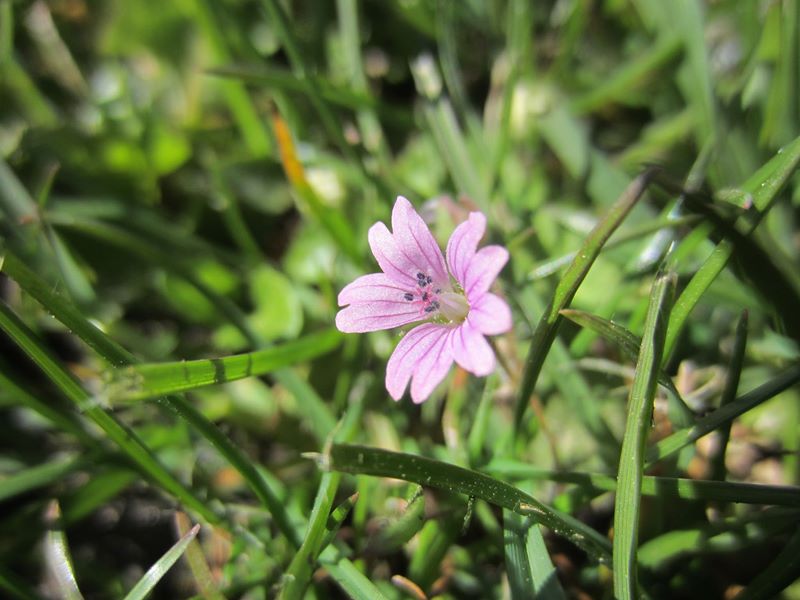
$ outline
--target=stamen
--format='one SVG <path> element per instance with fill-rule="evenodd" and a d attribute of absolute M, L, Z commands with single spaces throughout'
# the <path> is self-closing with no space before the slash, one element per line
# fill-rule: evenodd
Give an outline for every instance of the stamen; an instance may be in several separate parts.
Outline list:
<path fill-rule="evenodd" d="M 427 301 L 429 296 L 428 292 L 423 292 L 422 296 L 421 297 L 422 301 Z"/>
<path fill-rule="evenodd" d="M 409 302 L 413 300 L 414 298 L 413 294 L 409 292 L 406 292 L 404 295 L 404 299 Z"/>

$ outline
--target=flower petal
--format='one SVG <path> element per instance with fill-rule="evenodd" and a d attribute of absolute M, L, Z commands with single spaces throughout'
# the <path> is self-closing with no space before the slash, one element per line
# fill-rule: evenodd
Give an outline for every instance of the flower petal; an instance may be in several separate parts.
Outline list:
<path fill-rule="evenodd" d="M 491 347 L 482 334 L 468 322 L 464 322 L 461 326 L 457 327 L 452 334 L 452 349 L 454 358 L 458 364 L 466 370 L 478 376 L 486 376 L 494 370 L 495 364 L 495 356 Z"/>
<path fill-rule="evenodd" d="M 467 321 L 474 328 L 484 335 L 496 335 L 504 333 L 511 330 L 512 326 L 512 318 L 510 309 L 507 303 L 502 299 L 494 294 L 488 292 L 483 294 L 475 301 L 471 303 Z"/>
<path fill-rule="evenodd" d="M 465 277 L 470 262 L 475 254 L 477 246 L 485 231 L 486 220 L 483 214 L 479 212 L 472 212 L 466 221 L 462 222 L 453 232 L 448 242 L 446 251 L 447 261 L 451 274 L 461 286 L 465 287 Z"/>
<path fill-rule="evenodd" d="M 397 345 L 387 365 L 385 382 L 388 393 L 396 400 L 400 400 L 412 376 L 418 378 L 424 364 L 440 357 L 442 348 L 449 340 L 449 335 L 452 329 L 438 324 L 428 323 L 415 328 L 406 334 Z M 416 402 L 422 402 L 443 377 L 447 370 L 438 379 L 433 381 L 436 372 L 429 372 L 426 382 L 434 381 L 427 394 L 421 397 L 419 388 L 422 382 L 416 385 L 416 394 L 412 384 L 412 398 Z M 447 367 L 453 362 L 448 348 L 449 361 Z"/>
<path fill-rule="evenodd" d="M 398 301 L 387 301 L 357 302 L 342 309 L 337 313 L 335 321 L 336 327 L 344 333 L 360 333 L 390 329 L 422 320 L 419 308 L 403 300 Z"/>
<path fill-rule="evenodd" d="M 431 276 L 438 284 L 445 284 L 449 281 L 446 273 L 444 258 L 438 245 L 425 222 L 414 209 L 410 202 L 402 196 L 398 196 L 392 212 L 392 227 L 394 239 L 398 249 L 419 269 L 410 276 L 416 276 L 416 272 L 421 272 Z"/>
<path fill-rule="evenodd" d="M 378 222 L 369 229 L 368 238 L 371 250 L 383 272 L 398 284 L 413 287 L 417 285 L 416 273 L 419 271 L 419 267 L 411 261 L 407 255 L 398 248 L 394 238 L 384 223 Z"/>
<path fill-rule="evenodd" d="M 388 301 L 396 301 L 403 300 L 406 292 L 415 292 L 414 287 L 403 287 L 382 272 L 361 276 L 342 289 L 338 296 L 338 305 L 341 306 L 361 302 Z"/>
<path fill-rule="evenodd" d="M 445 378 L 453 363 L 452 343 L 451 338 L 454 328 L 438 325 L 441 330 L 439 336 L 426 352 L 419 359 L 411 381 L 411 400 L 416 404 L 424 402 L 430 395 L 439 383 Z"/>
<path fill-rule="evenodd" d="M 464 291 L 470 303 L 479 300 L 480 296 L 488 290 L 508 260 L 509 256 L 508 252 L 503 246 L 485 246 L 477 251 L 470 261 L 463 284 Z"/>

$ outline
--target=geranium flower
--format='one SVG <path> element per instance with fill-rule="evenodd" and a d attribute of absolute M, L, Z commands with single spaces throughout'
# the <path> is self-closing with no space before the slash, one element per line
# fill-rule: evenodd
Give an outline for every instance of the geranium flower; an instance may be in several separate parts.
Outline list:
<path fill-rule="evenodd" d="M 505 248 L 494 245 L 477 250 L 478 243 L 485 231 L 486 219 L 482 213 L 474 212 L 454 230 L 447 244 L 446 260 L 427 226 L 406 198 L 398 196 L 392 212 L 392 232 L 380 221 L 369 229 L 368 241 L 382 272 L 360 277 L 345 287 L 338 296 L 338 304 L 345 307 L 336 315 L 336 326 L 341 332 L 356 333 L 389 329 L 413 323 L 422 322 L 407 333 L 398 344 L 389 360 L 386 371 L 386 389 L 395 400 L 400 400 L 411 379 L 411 398 L 416 403 L 422 403 L 445 377 L 454 361 L 466 370 L 478 376 L 487 376 L 495 367 L 494 352 L 484 336 L 506 333 L 512 325 L 510 309 L 504 300 L 488 290 L 510 256 Z"/>

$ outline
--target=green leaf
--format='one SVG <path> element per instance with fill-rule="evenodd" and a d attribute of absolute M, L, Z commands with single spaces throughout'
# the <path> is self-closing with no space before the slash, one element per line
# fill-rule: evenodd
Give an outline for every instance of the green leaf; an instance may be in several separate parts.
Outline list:
<path fill-rule="evenodd" d="M 614 515 L 613 570 L 615 598 L 632 600 L 638 596 L 636 552 L 638 544 L 639 516 L 645 445 L 652 418 L 653 404 L 663 348 L 664 331 L 676 278 L 673 274 L 659 275 L 653 286 L 635 373 L 630 395 L 628 413 L 619 464 L 618 485 Z"/>
<path fill-rule="evenodd" d="M 329 352 L 341 343 L 342 337 L 338 331 L 330 329 L 289 342 L 246 354 L 218 358 L 164 363 L 139 364 L 113 370 L 104 392 L 112 403 L 146 399 L 233 381 L 252 376 L 259 376 L 296 363 L 314 358 Z"/>
<path fill-rule="evenodd" d="M 596 560 L 605 561 L 610 557 L 608 540 L 579 521 L 544 504 L 529 495 L 506 483 L 481 473 L 424 457 L 355 445 L 335 444 L 318 460 L 322 469 L 400 479 L 478 498 L 525 516 L 530 516 L 580 547 Z"/>
<path fill-rule="evenodd" d="M 188 533 L 183 536 L 160 558 L 154 563 L 125 597 L 125 600 L 142 600 L 147 597 L 159 581 L 174 564 L 183 554 L 192 540 L 193 540 L 200 530 L 200 524 L 196 524 Z"/>

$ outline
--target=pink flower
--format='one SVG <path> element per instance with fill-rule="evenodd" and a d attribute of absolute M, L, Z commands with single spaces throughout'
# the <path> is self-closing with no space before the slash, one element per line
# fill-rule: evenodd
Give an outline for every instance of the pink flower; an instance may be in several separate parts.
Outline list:
<path fill-rule="evenodd" d="M 411 323 L 422 322 L 403 337 L 392 354 L 386 369 L 386 389 L 395 400 L 399 400 L 411 379 L 411 398 L 416 403 L 424 402 L 446 375 L 454 361 L 475 375 L 486 376 L 495 368 L 494 352 L 484 336 L 502 334 L 512 327 L 510 308 L 503 300 L 488 290 L 509 258 L 507 250 L 499 246 L 487 246 L 477 251 L 477 246 L 485 231 L 486 221 L 482 213 L 474 212 L 454 230 L 447 244 L 446 261 L 427 226 L 406 198 L 398 196 L 392 213 L 392 233 L 381 221 L 371 227 L 368 236 L 371 249 L 383 273 L 363 275 L 345 287 L 338 296 L 338 304 L 343 307 L 336 316 L 336 327 L 343 332 L 356 333 L 389 329 Z"/>

